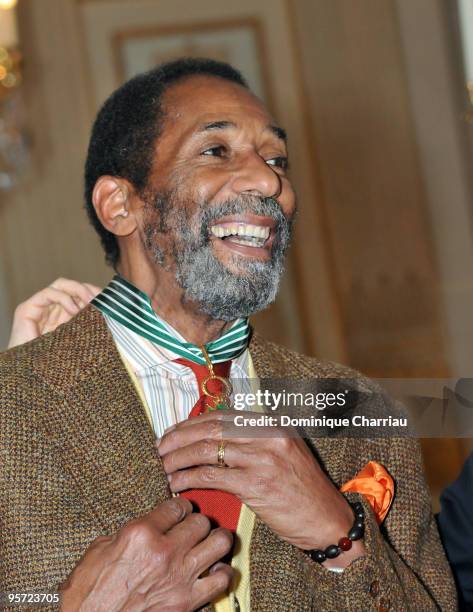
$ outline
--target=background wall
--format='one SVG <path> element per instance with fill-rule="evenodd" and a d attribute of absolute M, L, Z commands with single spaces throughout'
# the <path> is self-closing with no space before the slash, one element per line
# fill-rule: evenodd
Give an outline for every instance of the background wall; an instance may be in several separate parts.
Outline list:
<path fill-rule="evenodd" d="M 442 377 L 471 374 L 473 359 L 473 268 L 471 155 L 472 127 L 461 118 L 466 107 L 458 49 L 455 3 L 436 0 L 244 0 L 224 4 L 215 0 L 40 0 L 20 0 L 19 11 L 25 78 L 23 89 L 32 148 L 31 165 L 20 186 L 0 201 L 0 344 L 5 342 L 14 305 L 61 275 L 103 285 L 110 276 L 99 246 L 82 210 L 82 168 L 91 123 L 100 103 L 134 65 L 173 55 L 179 47 L 189 53 L 227 57 L 248 66 L 241 36 L 252 36 L 256 79 L 273 112 L 289 131 L 293 173 L 301 211 L 285 283 L 277 304 L 254 319 L 257 327 L 272 339 L 320 357 L 345 362 L 373 376 Z M 435 492 L 456 474 L 468 446 L 456 439 L 424 442 L 429 478 Z M 136 46 L 150 40 L 152 51 Z M 131 67 L 122 58 L 132 58 Z"/>

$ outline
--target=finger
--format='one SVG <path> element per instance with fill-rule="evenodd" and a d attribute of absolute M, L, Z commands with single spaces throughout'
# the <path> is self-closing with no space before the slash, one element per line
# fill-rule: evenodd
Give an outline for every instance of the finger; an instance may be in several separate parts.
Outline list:
<path fill-rule="evenodd" d="M 186 445 L 191 444 L 200 440 L 205 439 L 221 440 L 223 436 L 223 424 L 219 421 L 202 421 L 195 423 L 193 427 L 181 427 L 181 423 L 177 424 L 175 428 L 167 431 L 159 441 L 157 446 L 159 453 L 162 457 L 166 454 Z"/>
<path fill-rule="evenodd" d="M 60 325 L 67 322 L 71 319 L 71 315 L 59 304 L 54 305 L 49 307 L 50 311 L 47 315 L 42 321 L 38 323 L 39 330 L 41 334 L 53 331 Z"/>
<path fill-rule="evenodd" d="M 225 567 L 228 565 L 220 561 L 219 561 L 212 566 L 211 566 L 208 573 L 211 574 L 215 573 L 217 571 L 223 567 Z"/>
<path fill-rule="evenodd" d="M 17 307 L 15 311 L 11 337 L 9 343 L 9 347 L 31 340 L 46 332 L 55 329 L 60 322 L 65 322 L 78 313 L 80 309 L 70 296 L 52 287 L 48 287 L 35 294 Z"/>
<path fill-rule="evenodd" d="M 15 314 L 15 316 L 10 337 L 7 348 L 11 348 L 22 344 L 38 337 L 39 333 L 36 322 L 27 319 L 20 321 Z"/>
<path fill-rule="evenodd" d="M 101 288 L 97 286 L 90 283 L 83 283 L 84 286 L 87 287 L 87 288 L 93 297 L 94 297 L 99 294 L 102 290 Z"/>
<path fill-rule="evenodd" d="M 166 533 L 176 524 L 185 519 L 185 517 L 191 513 L 193 509 L 190 501 L 182 497 L 175 497 L 160 504 L 152 511 L 145 516 L 144 519 L 150 521 L 162 533 Z"/>
<path fill-rule="evenodd" d="M 180 549 L 189 550 L 204 540 L 210 532 L 211 528 L 210 520 L 204 515 L 197 512 L 193 512 L 185 517 L 182 521 L 173 526 L 166 534 L 172 540 L 176 547 Z"/>
<path fill-rule="evenodd" d="M 164 469 L 168 474 L 187 468 L 200 465 L 217 465 L 220 445 L 220 441 L 209 439 L 204 439 L 182 447 L 170 452 L 163 456 L 162 460 Z M 230 467 L 247 467 L 251 458 L 254 454 L 248 445 L 238 444 L 233 440 L 224 442 L 224 463 Z"/>
<path fill-rule="evenodd" d="M 203 423 L 221 423 L 223 427 L 225 427 L 232 423 L 237 415 L 244 414 L 245 418 L 257 418 L 262 416 L 262 413 L 229 409 L 223 410 L 216 410 L 199 415 L 190 419 L 187 419 L 177 424 L 170 427 L 164 431 L 165 434 L 176 429 L 182 429 L 191 428 Z"/>
<path fill-rule="evenodd" d="M 157 446 L 160 456 L 163 457 L 168 453 L 187 445 L 206 439 L 220 441 L 225 437 L 225 433 L 229 433 L 229 429 L 232 425 L 228 421 L 228 416 L 224 419 L 206 419 L 199 420 L 200 416 L 188 421 L 197 421 L 191 426 L 182 426 L 184 422 L 180 423 L 173 429 L 165 434 L 159 441 Z M 242 444 L 251 442 L 253 438 L 240 438 L 232 435 L 232 440 Z"/>
<path fill-rule="evenodd" d="M 171 490 L 175 493 L 189 489 L 216 489 L 226 491 L 242 498 L 245 490 L 245 481 L 247 478 L 247 471 L 241 468 L 229 468 L 213 466 L 200 466 L 179 471 L 168 475 L 168 479 Z"/>
<path fill-rule="evenodd" d="M 215 600 L 218 596 L 226 592 L 230 587 L 233 577 L 233 571 L 230 566 L 222 563 L 214 572 L 205 577 L 197 579 L 192 588 L 192 609 L 197 609 L 210 602 Z"/>
<path fill-rule="evenodd" d="M 61 291 L 68 294 L 72 297 L 77 296 L 84 304 L 89 302 L 94 296 L 90 291 L 86 284 L 74 280 L 63 278 L 59 278 L 49 285 L 53 288 Z"/>
<path fill-rule="evenodd" d="M 187 419 L 179 423 L 176 427 L 184 428 L 191 427 L 199 423 L 224 421 L 232 421 L 235 415 L 242 412 L 231 409 L 226 409 L 224 410 L 214 410 L 197 416 L 191 419 Z"/>
<path fill-rule="evenodd" d="M 61 304 L 70 315 L 75 315 L 80 309 L 70 295 L 62 291 L 52 287 L 47 287 L 34 295 L 19 306 L 17 310 L 25 316 L 41 316 L 44 308 L 56 304 Z"/>
<path fill-rule="evenodd" d="M 218 528 L 213 530 L 207 538 L 196 546 L 187 554 L 185 562 L 191 566 L 191 570 L 194 574 L 196 578 L 212 566 L 213 566 L 232 550 L 233 542 L 233 535 L 228 529 Z"/>

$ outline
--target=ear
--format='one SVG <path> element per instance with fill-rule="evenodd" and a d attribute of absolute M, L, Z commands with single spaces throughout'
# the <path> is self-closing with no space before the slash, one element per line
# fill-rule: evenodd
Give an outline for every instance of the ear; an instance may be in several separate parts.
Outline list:
<path fill-rule="evenodd" d="M 133 188 L 127 180 L 119 177 L 104 175 L 98 179 L 93 189 L 92 200 L 97 216 L 104 227 L 109 231 L 117 236 L 128 236 L 137 228 L 136 218 L 132 204 Z"/>

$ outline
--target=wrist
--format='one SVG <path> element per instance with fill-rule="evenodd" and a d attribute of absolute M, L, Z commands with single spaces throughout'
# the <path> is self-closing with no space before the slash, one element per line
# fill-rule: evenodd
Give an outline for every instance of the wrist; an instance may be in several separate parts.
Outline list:
<path fill-rule="evenodd" d="M 323 564 L 328 568 L 343 568 L 349 565 L 351 562 L 365 554 L 365 549 L 362 540 L 365 529 L 365 511 L 360 501 L 350 504 L 352 516 L 351 521 L 351 526 L 342 536 L 323 548 L 319 547 L 306 551 L 313 561 Z"/>
<path fill-rule="evenodd" d="M 337 510 L 333 509 L 332 514 L 325 517 L 316 516 L 312 525 L 307 525 L 306 532 L 296 545 L 307 552 L 317 549 L 324 549 L 334 542 L 338 542 L 340 538 L 348 533 L 352 526 L 354 521 L 354 513 L 351 505 L 344 496 L 339 495 L 341 503 L 337 504 Z"/>
<path fill-rule="evenodd" d="M 344 552 L 337 557 L 333 559 L 328 559 L 321 564 L 324 567 L 328 569 L 335 569 L 337 568 L 344 569 L 350 565 L 354 561 L 359 558 L 366 556 L 366 549 L 362 540 L 358 540 L 360 541 L 353 542 L 352 548 L 348 551 Z"/>

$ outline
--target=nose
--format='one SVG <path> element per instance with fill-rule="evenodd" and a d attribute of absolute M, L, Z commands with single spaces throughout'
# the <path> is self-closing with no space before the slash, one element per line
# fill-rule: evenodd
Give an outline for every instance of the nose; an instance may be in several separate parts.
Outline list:
<path fill-rule="evenodd" d="M 281 177 L 270 167 L 262 157 L 255 152 L 247 155 L 241 160 L 238 168 L 235 172 L 232 184 L 232 188 L 238 195 L 246 193 L 246 194 L 257 195 L 264 197 L 272 197 L 276 198 L 280 195 L 282 187 Z"/>

